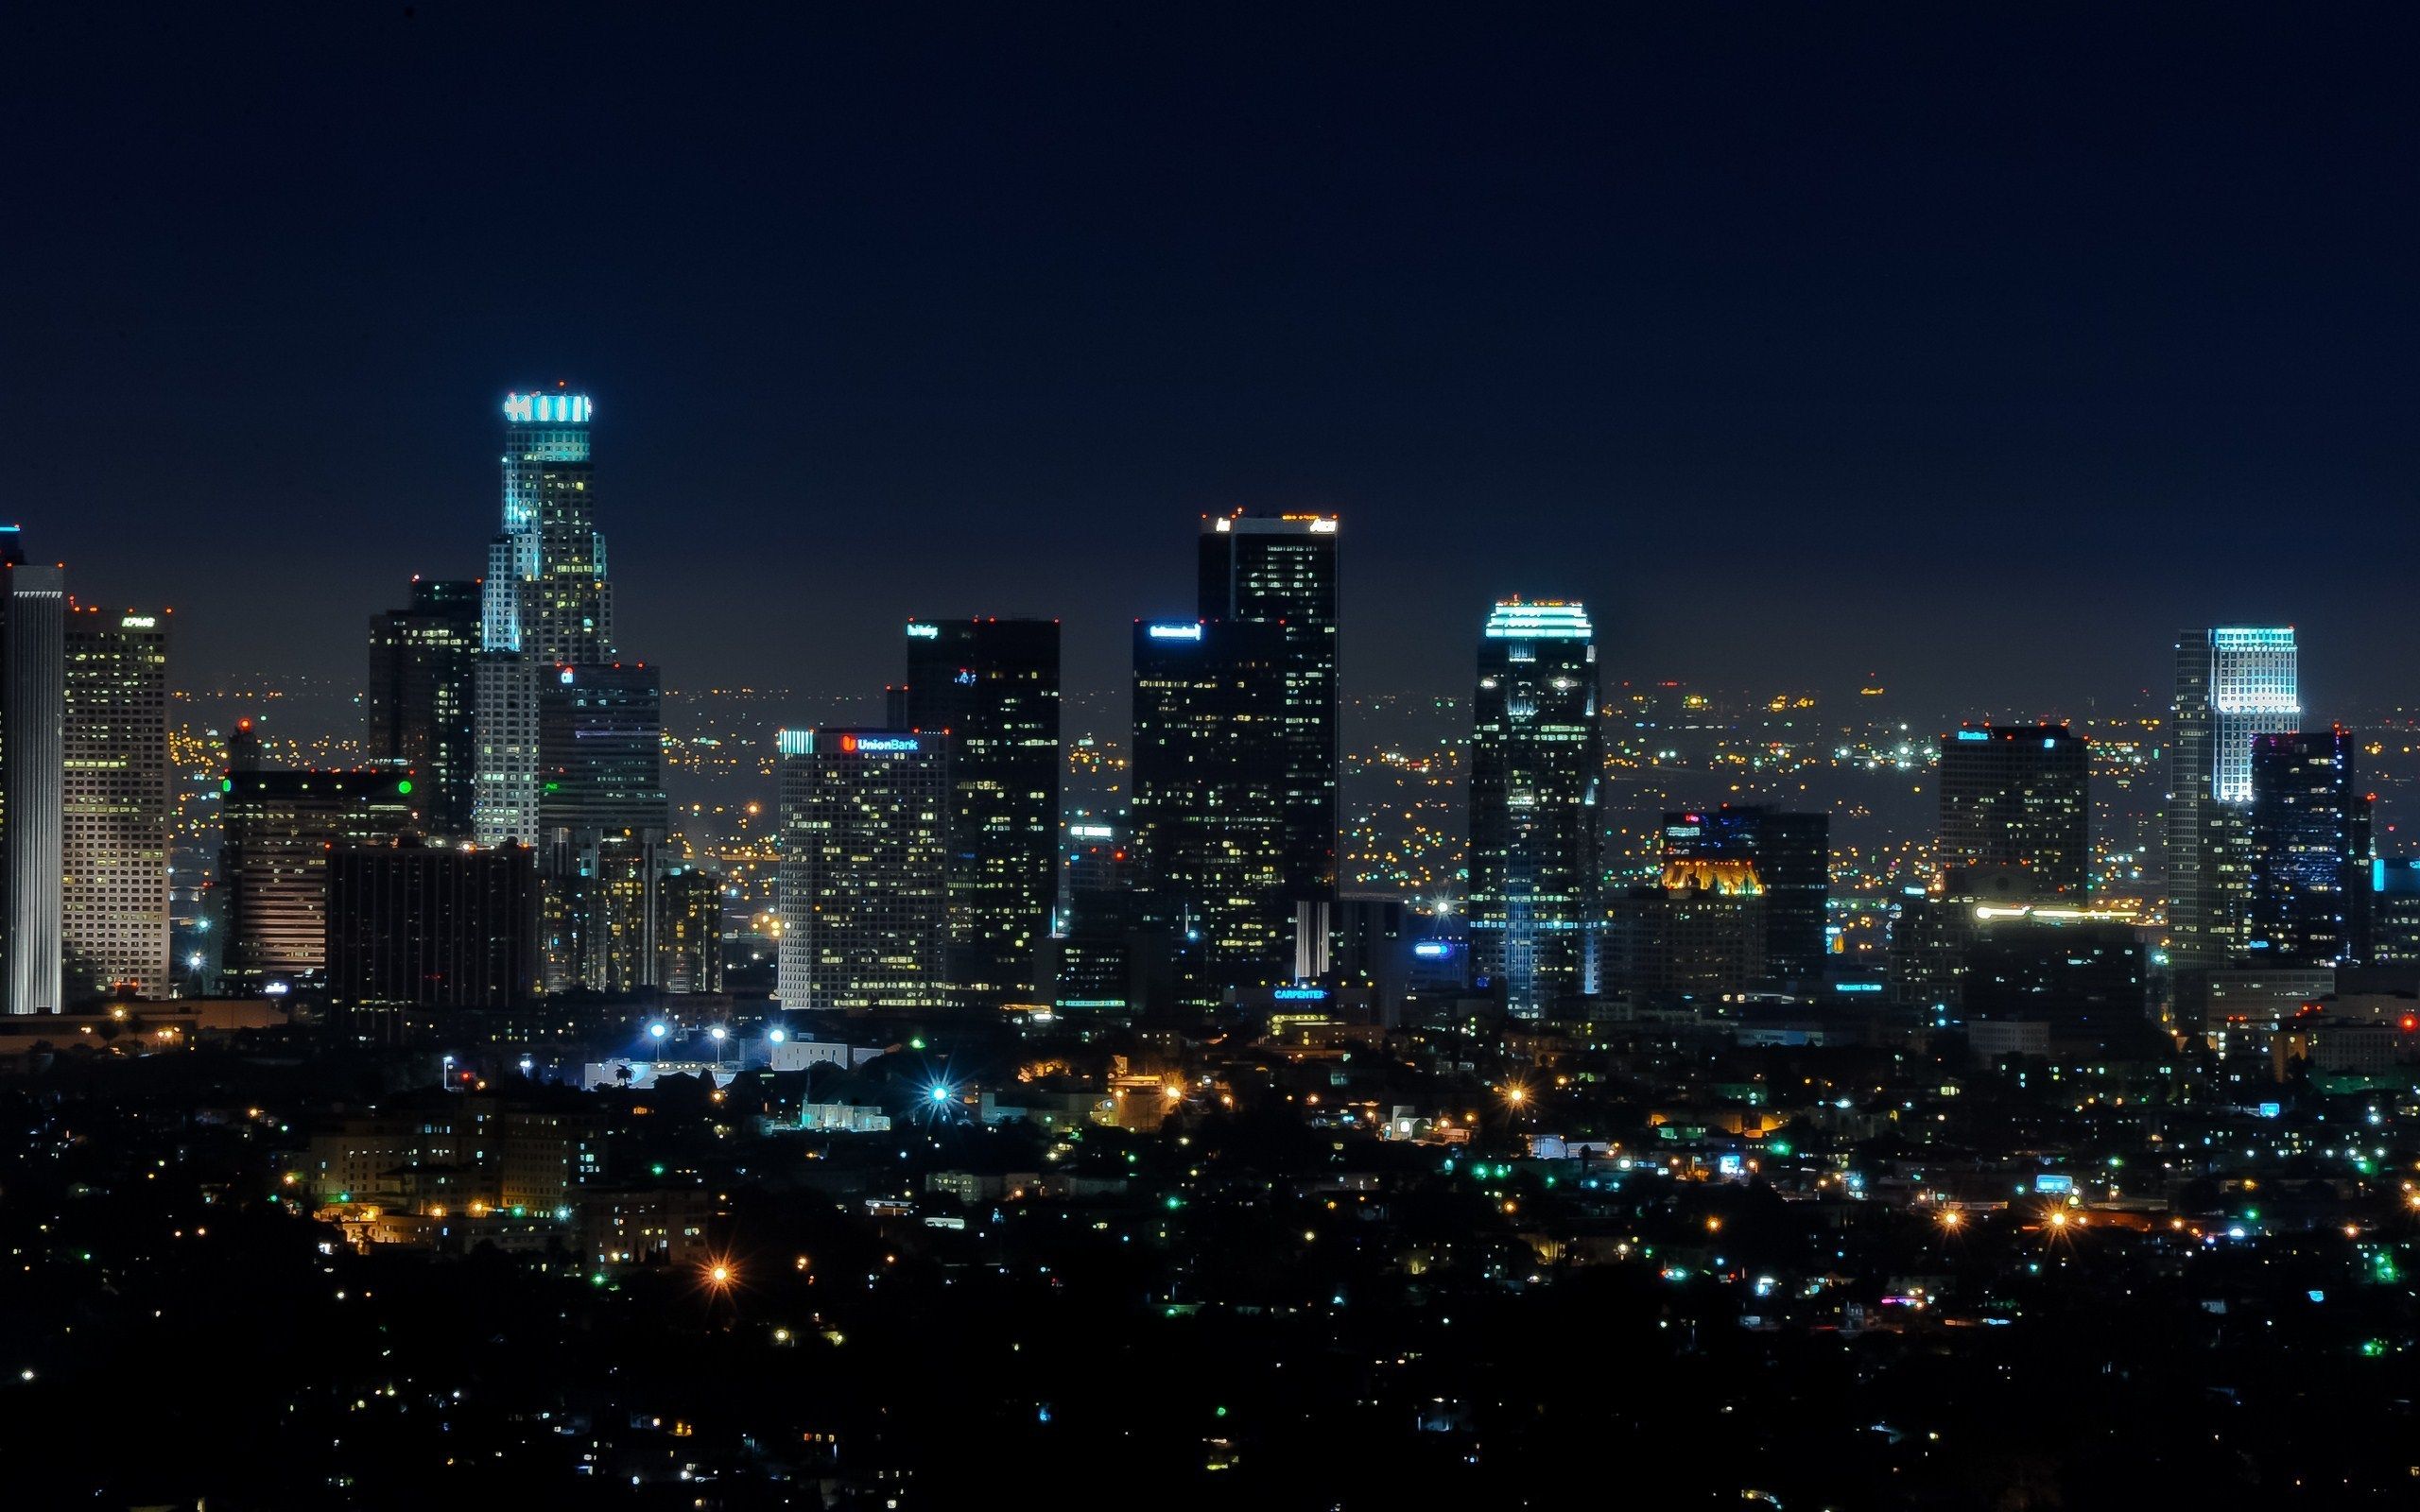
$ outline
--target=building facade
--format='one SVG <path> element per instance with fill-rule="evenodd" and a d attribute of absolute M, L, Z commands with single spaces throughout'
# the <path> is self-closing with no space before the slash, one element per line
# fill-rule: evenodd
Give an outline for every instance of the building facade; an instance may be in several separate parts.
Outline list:
<path fill-rule="evenodd" d="M 477 580 L 413 579 L 409 605 L 373 616 L 370 624 L 369 676 L 365 699 L 367 755 L 372 762 L 392 762 L 415 769 L 426 799 L 425 817 L 430 833 L 456 838 L 471 837 L 476 751 L 475 719 L 483 588 Z"/>
<path fill-rule="evenodd" d="M 2354 739 L 2344 730 L 2256 735 L 2251 738 L 2251 799 L 2245 811 L 2249 838 L 2250 881 L 2244 950 L 2253 958 L 2292 965 L 2330 965 L 2356 958 L 2370 847 L 2369 802 L 2356 783 Z"/>
<path fill-rule="evenodd" d="M 481 653 L 475 676 L 474 833 L 481 845 L 538 844 L 540 698 L 558 667 L 611 663 L 614 651 L 605 540 L 595 526 L 591 435 L 593 404 L 585 395 L 513 393 L 505 400 L 506 449 L 503 460 L 503 530 L 491 543 L 487 576 L 482 580 Z"/>
<path fill-rule="evenodd" d="M 418 833 L 417 787 L 411 775 L 392 768 L 340 770 L 280 770 L 265 767 L 250 720 L 244 720 L 230 740 L 230 765 L 222 783 L 219 883 L 226 928 L 220 976 L 227 989 L 239 995 L 321 986 L 327 966 L 330 857 L 351 847 L 389 845 Z"/>
<path fill-rule="evenodd" d="M 1597 947 L 1604 922 L 1599 799 L 1603 757 L 1598 709 L 1599 679 L 1592 624 L 1580 603 L 1505 601 L 1495 607 L 1484 627 L 1478 656 L 1469 801 L 1470 925 L 1478 971 L 1503 990 L 1509 1013 L 1521 1018 L 1542 1018 L 1558 1001 L 1595 993 Z"/>
<path fill-rule="evenodd" d="M 935 731 L 815 729 L 782 730 L 778 738 L 783 818 L 777 893 L 781 929 L 776 996 L 785 1009 L 931 1010 L 949 1006 L 948 940 L 949 782 L 947 743 Z"/>
<path fill-rule="evenodd" d="M 1961 730 L 1941 737 L 1938 775 L 1939 817 L 1936 860 L 1941 868 L 2024 868 L 2037 895 L 2083 895 L 2090 875 L 2089 745 L 2064 724 Z"/>
<path fill-rule="evenodd" d="M 941 732 L 947 741 L 952 788 L 950 881 L 951 980 L 962 1002 L 986 1005 L 1040 1000 L 1037 965 L 1055 897 L 1061 774 L 1060 625 L 1055 619 L 962 619 L 910 622 L 907 627 L 908 678 L 892 723 L 897 728 Z"/>
<path fill-rule="evenodd" d="M 1283 748 L 1282 780 L 1285 845 L 1281 886 L 1289 901 L 1332 912 L 1338 893 L 1339 706 L 1338 518 L 1323 514 L 1253 515 L 1240 512 L 1204 518 L 1199 542 L 1199 615 L 1204 622 L 1242 622 L 1277 626 L 1283 648 L 1277 735 Z M 1328 924 L 1321 919 L 1312 926 L 1323 934 Z"/>
<path fill-rule="evenodd" d="M 77 605 L 68 616 L 64 643 L 62 767 L 62 938 L 68 985 L 84 992 L 130 991 L 151 999 L 170 996 L 169 845 L 172 799 L 168 734 L 167 620 L 165 613 L 120 613 Z"/>
<path fill-rule="evenodd" d="M 66 596 L 61 568 L 24 564 L 13 526 L 0 540 L 0 568 L 5 568 L 5 598 L 0 598 L 0 887 L 6 891 L 5 972 L 0 974 L 0 1007 L 12 1014 L 59 1012 L 64 1007 L 63 931 L 65 656 Z"/>
<path fill-rule="evenodd" d="M 2231 627 L 2184 631 L 2176 639 L 2176 677 L 2170 726 L 2165 833 L 2169 960 L 2178 968 L 2204 969 L 2225 965 L 2244 956 L 2251 880 L 2246 810 L 2252 799 L 2252 741 L 2255 736 L 2301 729 L 2296 635 L 2290 627 Z"/>
<path fill-rule="evenodd" d="M 1195 1011 L 1216 1007 L 1236 989 L 1289 982 L 1321 970 L 1302 958 L 1299 913 L 1309 905 L 1288 892 L 1287 788 L 1289 755 L 1281 734 L 1289 651 L 1280 626 L 1223 621 L 1139 622 L 1134 628 L 1131 818 L 1133 843 L 1152 905 L 1149 928 L 1173 951 L 1172 995 L 1176 1005 Z"/>
<path fill-rule="evenodd" d="M 333 850 L 328 861 L 326 988 L 339 1023 L 359 1043 L 406 1043 L 437 1027 L 448 1011 L 509 1006 L 530 1000 L 541 988 L 542 961 L 538 938 L 539 898 L 534 859 L 526 846 L 489 850 L 409 841 Z"/>
<path fill-rule="evenodd" d="M 1714 810 L 1664 815 L 1663 856 L 1668 868 L 1674 862 L 1740 860 L 1752 864 L 1760 889 L 1764 930 L 1763 969 L 1767 981 L 1810 987 L 1822 981 L 1825 966 L 1829 857 L 1827 815 L 1787 812 L 1765 805 L 1723 805 Z"/>

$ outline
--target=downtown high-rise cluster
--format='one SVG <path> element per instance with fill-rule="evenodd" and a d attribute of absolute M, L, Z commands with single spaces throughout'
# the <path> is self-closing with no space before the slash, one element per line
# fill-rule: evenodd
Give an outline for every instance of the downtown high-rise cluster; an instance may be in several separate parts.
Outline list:
<path fill-rule="evenodd" d="M 2183 1032 L 2325 991 L 2343 971 L 2420 958 L 2420 868 L 2377 852 L 2347 733 L 2304 728 L 2291 629 L 2223 627 L 2181 636 L 2166 748 L 2166 902 L 2113 896 L 2094 873 L 2091 742 L 2061 724 L 1976 724 L 1943 734 L 1936 753 L 1938 818 L 1926 882 L 1891 900 L 1888 965 L 1868 981 L 1843 957 L 1826 814 L 1750 801 L 1664 813 L 1648 864 L 1613 855 L 1615 747 L 1591 615 L 1578 601 L 1505 597 L 1477 626 L 1464 787 L 1463 885 L 1427 900 L 1351 892 L 1340 882 L 1340 526 L 1334 514 L 1232 512 L 1200 519 L 1190 612 L 1133 622 L 1130 741 L 1107 807 L 1068 809 L 1058 620 L 975 615 L 908 620 L 880 723 L 782 730 L 767 756 L 778 783 L 767 989 L 780 1010 L 1394 1022 L 1408 989 L 1533 1021 L 1586 1016 L 1606 1003 L 1721 1012 L 1790 1002 L 1893 1007 L 2024 1047 L 2144 1022 L 2155 979 L 2172 987 L 2157 1006 Z M 587 396 L 559 388 L 506 398 L 500 524 L 479 577 L 413 578 L 406 603 L 371 618 L 361 763 L 323 768 L 276 761 L 248 719 L 227 732 L 216 794 L 220 842 L 199 928 L 220 931 L 181 981 L 168 954 L 170 777 L 165 613 L 108 613 L 68 598 L 61 570 L 10 558 L 0 613 L 0 873 L 9 915 L 5 979 L 11 1012 L 54 1012 L 105 997 L 302 995 L 361 1043 L 424 1040 L 451 1011 L 722 993 L 737 888 L 677 831 L 666 793 L 663 669 L 619 644 Z"/>

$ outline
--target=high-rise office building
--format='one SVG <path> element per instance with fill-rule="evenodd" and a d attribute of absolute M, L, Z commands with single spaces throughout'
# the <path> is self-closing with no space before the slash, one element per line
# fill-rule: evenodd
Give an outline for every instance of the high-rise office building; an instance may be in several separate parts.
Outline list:
<path fill-rule="evenodd" d="M 615 659 L 605 541 L 595 525 L 591 441 L 592 403 L 583 395 L 510 394 L 505 403 L 503 530 L 491 544 L 488 573 L 482 583 L 481 653 L 475 677 L 474 830 L 481 845 L 538 841 L 540 697 L 559 667 L 607 664 Z"/>
<path fill-rule="evenodd" d="M 892 726 L 944 734 L 952 786 L 950 883 L 951 980 L 962 1001 L 978 1005 L 1039 1001 L 1036 965 L 1055 898 L 1060 782 L 1060 626 L 1056 620 L 992 618 L 909 622 L 907 627 L 908 676 Z"/>
<path fill-rule="evenodd" d="M 1337 896 L 1339 730 L 1337 516 L 1318 514 L 1253 515 L 1240 512 L 1204 519 L 1199 543 L 1199 615 L 1204 622 L 1248 622 L 1278 626 L 1283 646 L 1279 737 L 1284 752 L 1282 771 L 1285 847 L 1281 885 L 1289 901 L 1332 912 Z M 1313 919 L 1308 926 L 1324 935 L 1326 921 Z"/>
<path fill-rule="evenodd" d="M 661 675 L 617 658 L 605 540 L 595 521 L 590 399 L 558 391 L 507 396 L 502 530 L 492 544 L 482 593 L 475 688 L 473 833 L 484 847 L 517 841 L 536 850 L 543 894 L 542 931 L 549 988 L 624 992 L 658 985 L 659 884 L 669 818 L 662 790 Z"/>
<path fill-rule="evenodd" d="M 417 785 L 411 773 L 391 767 L 341 770 L 282 770 L 266 767 L 251 720 L 242 720 L 229 741 L 229 768 L 222 782 L 220 879 L 226 932 L 221 975 L 227 988 L 241 994 L 321 985 L 327 959 L 330 856 L 349 847 L 389 845 L 419 833 Z"/>
<path fill-rule="evenodd" d="M 1828 815 L 1787 812 L 1765 805 L 1723 805 L 1714 810 L 1664 816 L 1663 858 L 1667 862 L 1743 860 L 1753 865 L 1760 890 L 1764 935 L 1763 970 L 1767 980 L 1810 988 L 1822 981 L 1825 962 L 1828 889 Z"/>
<path fill-rule="evenodd" d="M 326 988 L 344 1031 L 359 1042 L 404 1043 L 437 1026 L 445 1011 L 510 1006 L 528 1000 L 540 989 L 539 902 L 533 856 L 525 846 L 482 850 L 409 840 L 333 850 L 327 862 Z"/>
<path fill-rule="evenodd" d="M 1600 860 L 1599 795 L 1603 760 L 1593 627 L 1581 603 L 1514 601 L 1498 603 L 1486 621 L 1478 649 L 1470 777 L 1469 918 L 1478 971 L 1503 990 L 1510 1013 L 1524 1018 L 1542 1017 L 1560 1000 L 1595 992 L 1596 948 L 1604 919 Z"/>
<path fill-rule="evenodd" d="M 2293 628 L 2236 627 L 2183 631 L 2176 641 L 2176 678 L 2170 731 L 2165 855 L 2169 906 L 2168 951 L 2173 966 L 2197 969 L 2222 966 L 2243 954 L 2251 877 L 2245 811 L 2252 799 L 2252 741 L 2256 735 L 2294 731 L 2301 727 L 2296 638 Z"/>
<path fill-rule="evenodd" d="M 2022 868 L 2037 894 L 2083 894 L 2090 870 L 2088 780 L 2089 744 L 2061 724 L 1961 730 L 1941 737 L 1938 777 L 1939 821 L 1936 858 L 1942 868 Z"/>
<path fill-rule="evenodd" d="M 947 743 L 938 734 L 908 730 L 817 729 L 782 730 L 778 738 L 783 818 L 777 891 L 781 932 L 776 996 L 786 1010 L 941 1009 L 950 1005 L 947 943 L 950 785 Z"/>
<path fill-rule="evenodd" d="M 63 571 L 56 565 L 25 565 L 14 526 L 0 534 L 0 888 L 5 888 L 5 973 L 0 973 L 0 1007 L 12 1014 L 58 1012 L 63 1007 L 62 897 L 65 692 L 64 659 L 66 607 Z"/>
<path fill-rule="evenodd" d="M 481 630 L 482 584 L 475 580 L 413 579 L 408 606 L 378 614 L 371 620 L 366 705 L 368 758 L 413 767 L 426 799 L 425 817 L 430 833 L 452 837 L 471 836 L 476 747 L 474 715 Z"/>
<path fill-rule="evenodd" d="M 2245 952 L 2257 959 L 2295 965 L 2333 965 L 2353 955 L 2370 849 L 2369 800 L 2356 786 L 2354 739 L 2342 728 L 2325 731 L 2258 734 L 2251 739 L 2251 799 L 2246 811 L 2250 872 Z"/>
<path fill-rule="evenodd" d="M 171 991 L 168 848 L 172 805 L 168 732 L 167 618 L 164 613 L 120 613 L 77 605 L 67 616 L 64 647 L 62 936 L 70 992 L 130 991 L 163 999 Z"/>
<path fill-rule="evenodd" d="M 1152 901 L 1151 920 L 1177 954 L 1174 1001 L 1193 1010 L 1215 1007 L 1234 989 L 1285 983 L 1324 969 L 1303 958 L 1304 914 L 1320 910 L 1288 892 L 1287 781 L 1291 758 L 1281 734 L 1289 650 L 1281 626 L 1243 621 L 1138 622 L 1134 629 L 1131 814 L 1133 842 Z"/>
<path fill-rule="evenodd" d="M 554 667 L 542 683 L 538 697 L 538 857 L 544 898 L 546 976 L 549 992 L 580 988 L 612 994 L 660 986 L 657 931 L 661 906 L 656 888 L 666 862 L 670 810 L 662 783 L 662 695 L 657 669 L 632 663 Z"/>
<path fill-rule="evenodd" d="M 723 902 L 725 886 L 722 875 L 688 862 L 664 865 L 656 882 L 655 985 L 669 993 L 720 993 L 724 988 Z"/>

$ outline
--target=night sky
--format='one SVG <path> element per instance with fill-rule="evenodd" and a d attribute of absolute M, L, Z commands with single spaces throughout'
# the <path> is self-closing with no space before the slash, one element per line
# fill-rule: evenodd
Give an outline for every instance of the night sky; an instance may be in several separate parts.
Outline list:
<path fill-rule="evenodd" d="M 599 487 L 627 654 L 666 663 L 671 680 L 852 692 L 897 677 L 907 615 L 1038 612 L 1065 618 L 1071 687 L 1121 687 L 1129 621 L 1188 608 L 1196 516 L 1242 505 L 1344 513 L 1346 691 L 1467 691 L 1477 623 L 1498 593 L 1582 594 L 1599 615 L 1608 676 L 1846 690 L 1871 673 L 1941 710 L 2068 711 L 2161 685 L 2178 623 L 2280 619 L 2304 628 L 2306 701 L 2320 717 L 2400 701 L 2420 668 L 2408 599 L 2415 541 L 2420 25 L 2393 8 L 1645 6 L 1216 9 L 507 6 L 25 7 L 0 57 L 0 509 L 92 599 L 177 606 L 185 684 L 257 668 L 358 679 L 364 620 L 417 573 L 474 576 L 497 520 L 501 395 L 560 378 L 596 396 Z"/>

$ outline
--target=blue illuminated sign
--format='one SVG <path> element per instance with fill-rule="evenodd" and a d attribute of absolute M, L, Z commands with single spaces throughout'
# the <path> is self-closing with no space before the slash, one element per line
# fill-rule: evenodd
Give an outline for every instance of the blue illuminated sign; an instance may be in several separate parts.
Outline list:
<path fill-rule="evenodd" d="M 1150 638 L 1157 640 L 1171 640 L 1199 641 L 1202 639 L 1202 627 L 1199 623 L 1184 625 L 1150 625 L 1147 631 Z"/>
<path fill-rule="evenodd" d="M 939 632 L 937 625 L 918 623 L 908 623 L 906 627 L 906 632 L 908 637 L 922 639 L 937 639 Z"/>
<path fill-rule="evenodd" d="M 1884 984 L 1876 983 L 1841 983 L 1837 985 L 1835 990 L 1841 992 L 1870 993 L 1884 991 Z"/>
<path fill-rule="evenodd" d="M 1961 741 L 1984 741 L 1989 739 L 1988 732 L 1978 730 L 1961 730 L 1956 733 L 1956 738 Z"/>
<path fill-rule="evenodd" d="M 509 394 L 504 404 L 504 411 L 508 420 L 515 423 L 559 423 L 586 424 L 593 414 L 593 404 L 587 396 L 562 394 Z"/>
<path fill-rule="evenodd" d="M 1281 988 L 1273 989 L 1273 997 L 1280 1001 L 1323 1001 L 1328 995 L 1325 989 L 1311 988 Z"/>
<path fill-rule="evenodd" d="M 2066 1175 L 2045 1173 L 2037 1176 L 2034 1182 L 2035 1193 L 2043 1194 L 2067 1194 L 2072 1193 L 2074 1185 L 2072 1177 Z"/>
<path fill-rule="evenodd" d="M 1435 959 L 1449 957 L 1452 954 L 1453 948 L 1450 942 L 1439 941 L 1425 941 L 1414 944 L 1413 951 L 1416 957 Z"/>

